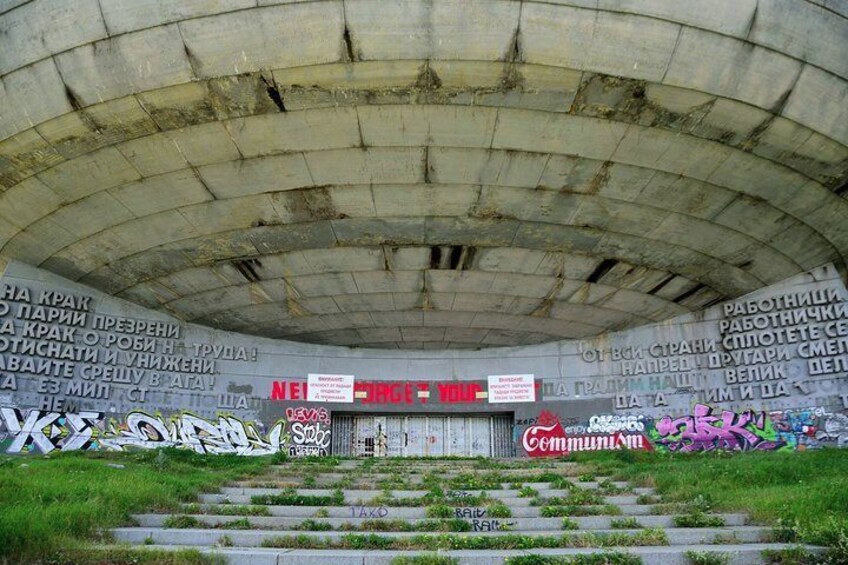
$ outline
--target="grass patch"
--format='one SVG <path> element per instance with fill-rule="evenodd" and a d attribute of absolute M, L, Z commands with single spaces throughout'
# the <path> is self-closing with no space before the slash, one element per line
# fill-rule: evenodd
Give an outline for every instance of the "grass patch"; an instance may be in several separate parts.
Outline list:
<path fill-rule="evenodd" d="M 523 498 L 532 498 L 538 496 L 539 492 L 535 489 L 529 486 L 524 486 L 518 491 L 517 496 Z"/>
<path fill-rule="evenodd" d="M 725 525 L 725 519 L 720 516 L 708 515 L 702 512 L 693 512 L 693 513 L 682 515 L 677 515 L 672 518 L 674 526 L 680 528 L 694 528 L 721 527 Z"/>
<path fill-rule="evenodd" d="M 72 452 L 51 454 L 47 456 L 3 458 L 0 469 L 0 542 L 0 557 L 14 563 L 53 559 L 65 559 L 67 546 L 81 547 L 70 539 L 97 541 L 101 530 L 130 523 L 130 514 L 153 510 L 167 512 L 186 512 L 181 503 L 193 501 L 200 492 L 213 490 L 225 482 L 260 472 L 272 458 L 250 458 L 227 455 L 202 456 L 186 450 L 165 449 L 123 453 L 101 452 Z M 107 463 L 120 464 L 122 468 L 109 467 Z"/>
<path fill-rule="evenodd" d="M 718 511 L 745 511 L 756 522 L 777 525 L 780 519 L 798 542 L 839 547 L 840 539 L 848 539 L 848 458 L 842 450 L 834 447 L 799 452 L 767 451 L 735 454 L 720 452 L 692 453 L 694 454 L 626 451 L 578 454 L 571 458 L 598 474 L 610 474 L 617 480 L 625 480 L 635 485 L 654 487 L 666 503 L 687 503 L 699 497 Z"/>
<path fill-rule="evenodd" d="M 765 550 L 761 551 L 764 562 L 768 565 L 809 565 L 817 562 L 817 557 L 805 548 L 801 547 L 795 547 L 777 550 Z"/>
<path fill-rule="evenodd" d="M 251 504 L 256 505 L 306 506 L 340 506 L 344 504 L 344 494 L 340 489 L 336 490 L 332 495 L 306 495 L 298 494 L 294 488 L 289 488 L 284 490 L 281 494 L 275 494 L 257 495 L 251 496 Z"/>
<path fill-rule="evenodd" d="M 634 517 L 628 517 L 626 518 L 617 518 L 611 519 L 610 524 L 610 528 L 615 529 L 640 529 L 644 526 Z"/>
<path fill-rule="evenodd" d="M 623 533 L 597 534 L 590 533 L 566 534 L 559 536 L 532 536 L 517 534 L 509 534 L 493 536 L 467 536 L 452 534 L 433 535 L 429 534 L 401 538 L 382 536 L 375 534 L 347 534 L 336 540 L 305 535 L 293 536 L 279 536 L 263 540 L 262 547 L 317 549 L 407 550 L 496 550 L 550 548 L 581 548 L 668 545 L 668 539 L 663 529 L 649 528 L 632 535 Z"/>
<path fill-rule="evenodd" d="M 579 525 L 574 519 L 567 517 L 563 517 L 561 524 L 561 529 L 566 530 L 575 530 L 579 529 Z"/>
<path fill-rule="evenodd" d="M 512 516 L 511 509 L 505 504 L 501 502 L 495 502 L 487 507 L 488 516 L 492 518 L 508 518 Z"/>
<path fill-rule="evenodd" d="M 271 516 L 271 513 L 267 506 L 257 505 L 253 506 L 245 505 L 227 505 L 221 506 L 209 505 L 203 506 L 196 503 L 191 503 L 183 506 L 182 511 L 188 514 L 198 514 L 203 513 L 213 515 L 259 516 Z"/>
<path fill-rule="evenodd" d="M 622 512 L 619 507 L 612 505 L 588 506 L 564 505 L 548 505 L 540 508 L 540 513 L 541 517 L 547 517 L 586 516 L 609 515 L 618 515 Z"/>
<path fill-rule="evenodd" d="M 427 555 L 405 556 L 399 556 L 394 558 L 390 561 L 390 565 L 459 565 L 459 559 L 441 555 L 431 554 L 425 554 Z"/>
<path fill-rule="evenodd" d="M 173 551 L 138 548 L 111 547 L 107 548 L 72 547 L 58 550 L 52 553 L 48 561 L 50 565 L 198 565 L 225 565 L 226 559 L 221 556 L 202 555 L 198 550 L 193 549 Z"/>
<path fill-rule="evenodd" d="M 727 565 L 730 561 L 730 556 L 726 554 L 713 552 L 695 551 L 690 550 L 685 553 L 685 555 L 691 565 Z"/>
<path fill-rule="evenodd" d="M 625 553 L 619 552 L 604 552 L 587 555 L 567 556 L 527 555 L 508 557 L 504 560 L 505 565 L 641 565 L 642 561 L 639 557 Z"/>
<path fill-rule="evenodd" d="M 165 519 L 162 525 L 163 528 L 181 529 L 200 528 L 208 527 L 195 517 L 187 515 L 172 515 Z"/>

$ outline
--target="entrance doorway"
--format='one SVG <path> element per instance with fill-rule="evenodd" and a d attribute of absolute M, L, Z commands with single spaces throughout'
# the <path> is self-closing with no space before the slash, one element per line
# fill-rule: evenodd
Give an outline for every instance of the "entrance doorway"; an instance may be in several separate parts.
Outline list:
<path fill-rule="evenodd" d="M 512 457 L 515 453 L 512 431 L 513 418 L 511 413 L 485 416 L 464 416 L 442 415 L 414 416 L 379 415 L 333 415 L 332 419 L 332 454 L 343 456 L 382 457 L 460 456 Z"/>

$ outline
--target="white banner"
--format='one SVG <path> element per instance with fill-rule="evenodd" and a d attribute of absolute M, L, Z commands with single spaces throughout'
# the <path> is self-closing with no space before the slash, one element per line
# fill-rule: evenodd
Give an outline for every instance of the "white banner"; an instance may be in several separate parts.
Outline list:
<path fill-rule="evenodd" d="M 308 378 L 307 401 L 312 402 L 324 402 L 353 403 L 354 393 L 354 375 L 316 374 L 309 373 Z"/>
<path fill-rule="evenodd" d="M 493 375 L 488 376 L 488 403 L 504 403 L 535 402 L 535 383 L 533 374 L 522 374 L 520 375 Z"/>

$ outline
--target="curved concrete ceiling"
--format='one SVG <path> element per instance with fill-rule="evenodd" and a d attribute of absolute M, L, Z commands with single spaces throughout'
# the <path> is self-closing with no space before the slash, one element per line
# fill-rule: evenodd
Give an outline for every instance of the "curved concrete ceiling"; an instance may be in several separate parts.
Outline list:
<path fill-rule="evenodd" d="M 587 336 L 664 319 L 746 293 L 829 261 L 845 273 L 848 239 L 848 8 L 831 0 L 713 0 L 707 10 L 700 3 L 653 0 L 407 0 L 231 1 L 85 0 L 74 2 L 0 0 L 0 256 L 36 265 L 135 302 L 213 327 L 287 339 L 352 346 L 430 348 L 516 345 Z"/>

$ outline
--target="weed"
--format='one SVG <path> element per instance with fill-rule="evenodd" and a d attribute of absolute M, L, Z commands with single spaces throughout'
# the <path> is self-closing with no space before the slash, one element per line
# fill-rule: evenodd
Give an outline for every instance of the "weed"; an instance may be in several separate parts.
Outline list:
<path fill-rule="evenodd" d="M 433 554 L 424 554 L 426 555 L 406 556 L 399 556 L 394 558 L 390 561 L 390 565 L 458 565 L 459 559 L 441 555 Z"/>
<path fill-rule="evenodd" d="M 696 551 L 688 550 L 685 554 L 691 565 L 727 565 L 730 561 L 730 556 L 726 554 L 722 553 Z"/>
<path fill-rule="evenodd" d="M 540 493 L 531 487 L 527 486 L 523 486 L 517 493 L 518 497 L 526 498 L 530 498 L 535 497 Z"/>
<path fill-rule="evenodd" d="M 816 562 L 816 556 L 804 548 L 799 546 L 797 547 L 773 550 L 763 550 L 761 553 L 766 565 L 809 565 Z"/>
<path fill-rule="evenodd" d="M 604 552 L 587 555 L 567 556 L 533 555 L 527 555 L 508 557 L 504 560 L 505 565 L 641 565 L 642 561 L 639 557 L 625 553 L 619 552 Z"/>
<path fill-rule="evenodd" d="M 324 518 L 329 517 L 329 512 L 327 508 L 323 507 L 320 507 L 315 513 L 315 517 L 320 517 Z"/>
<path fill-rule="evenodd" d="M 145 545 L 152 545 L 155 543 L 154 539 L 152 535 L 149 535 L 144 538 L 143 543 Z"/>
<path fill-rule="evenodd" d="M 203 523 L 194 516 L 182 515 L 171 515 L 164 520 L 162 526 L 164 528 L 182 529 L 199 528 L 205 527 Z"/>
<path fill-rule="evenodd" d="M 489 517 L 496 518 L 508 518 L 512 516 L 511 509 L 505 504 L 501 502 L 495 502 L 487 507 L 487 510 Z"/>
<path fill-rule="evenodd" d="M 720 516 L 708 515 L 702 512 L 693 512 L 689 514 L 674 516 L 672 520 L 675 527 L 686 528 L 721 527 L 725 525 L 725 519 Z"/>
<path fill-rule="evenodd" d="M 427 507 L 425 511 L 425 516 L 428 518 L 449 518 L 453 516 L 454 512 L 453 508 L 447 505 L 443 504 L 436 504 Z"/>
<path fill-rule="evenodd" d="M 575 530 L 579 529 L 579 524 L 574 520 L 565 516 L 562 520 L 561 526 L 563 530 Z"/>
<path fill-rule="evenodd" d="M 228 534 L 227 536 L 226 534 L 219 537 L 217 544 L 218 545 L 222 547 L 232 547 L 234 544 L 232 539 Z"/>
<path fill-rule="evenodd" d="M 287 488 L 280 494 L 255 495 L 251 497 L 251 503 L 257 505 L 307 506 L 338 506 L 344 504 L 344 494 L 340 489 L 336 490 L 332 495 L 306 495 L 298 494 L 294 488 Z"/>
<path fill-rule="evenodd" d="M 615 529 L 639 529 L 644 528 L 635 517 L 628 517 L 626 518 L 614 518 L 610 520 L 610 528 Z"/>
<path fill-rule="evenodd" d="M 332 525 L 328 523 L 324 522 L 319 522 L 312 519 L 308 519 L 292 527 L 292 530 L 301 531 L 329 531 L 333 529 Z"/>

